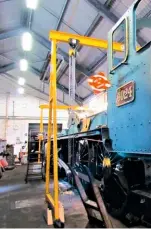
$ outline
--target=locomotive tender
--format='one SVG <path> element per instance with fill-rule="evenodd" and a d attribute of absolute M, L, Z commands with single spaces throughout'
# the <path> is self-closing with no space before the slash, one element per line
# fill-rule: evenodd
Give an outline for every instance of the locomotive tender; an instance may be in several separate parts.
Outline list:
<path fill-rule="evenodd" d="M 107 97 L 108 103 L 107 110 L 86 119 L 79 121 L 76 117 L 72 117 L 68 131 L 62 135 L 58 136 L 58 144 L 61 149 L 60 154 L 65 162 L 69 163 L 73 166 L 76 166 L 82 180 L 86 183 L 86 177 L 80 166 L 82 164 L 87 165 L 90 169 L 93 175 L 100 184 L 100 190 L 103 194 L 104 199 L 109 212 L 114 216 L 122 217 L 126 218 L 129 222 L 138 221 L 140 220 L 149 223 L 151 222 L 150 210 L 151 198 L 151 63 L 150 59 L 151 51 L 151 41 L 144 40 L 141 36 L 141 30 L 147 27 L 147 32 L 151 26 L 149 15 L 149 3 L 145 7 L 144 0 L 136 0 L 133 4 L 123 16 L 113 27 L 108 35 L 108 78 L 112 86 L 107 92 Z M 121 42 L 123 45 L 123 52 L 119 53 L 113 51 L 112 42 Z M 143 6 L 146 8 L 144 12 Z"/>

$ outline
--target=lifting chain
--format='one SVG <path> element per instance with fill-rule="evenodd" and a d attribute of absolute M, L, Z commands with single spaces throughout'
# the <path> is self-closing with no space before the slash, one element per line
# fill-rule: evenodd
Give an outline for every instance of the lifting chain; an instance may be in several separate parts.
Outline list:
<path fill-rule="evenodd" d="M 77 40 L 71 39 L 69 40 L 69 44 L 71 48 L 69 51 L 69 98 L 70 106 L 73 106 L 75 101 L 76 87 L 76 80 L 75 76 L 76 70 L 76 57 L 77 51 L 76 51 L 78 43 L 80 43 Z M 71 161 L 73 157 L 72 155 L 74 155 L 74 139 L 70 138 L 68 140 L 68 163 L 71 164 L 72 164 L 72 161 Z M 69 110 L 69 118 L 74 116 L 73 110 Z"/>

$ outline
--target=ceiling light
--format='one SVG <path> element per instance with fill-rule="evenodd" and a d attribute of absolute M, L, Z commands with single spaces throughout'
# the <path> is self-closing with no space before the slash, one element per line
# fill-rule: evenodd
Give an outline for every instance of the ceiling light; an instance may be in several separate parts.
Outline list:
<path fill-rule="evenodd" d="M 25 84 L 25 79 L 21 77 L 18 79 L 18 84 L 22 86 Z"/>
<path fill-rule="evenodd" d="M 20 62 L 20 70 L 23 71 L 27 71 L 28 67 L 28 63 L 26 59 L 21 59 Z"/>
<path fill-rule="evenodd" d="M 24 51 L 31 51 L 32 47 L 32 36 L 29 32 L 25 32 L 22 37 L 22 47 Z"/>
<path fill-rule="evenodd" d="M 20 87 L 19 89 L 18 87 L 18 93 L 20 94 L 24 94 L 24 88 Z"/>
<path fill-rule="evenodd" d="M 38 0 L 26 0 L 26 4 L 27 8 L 34 9 L 35 10 L 36 9 L 38 4 Z"/>

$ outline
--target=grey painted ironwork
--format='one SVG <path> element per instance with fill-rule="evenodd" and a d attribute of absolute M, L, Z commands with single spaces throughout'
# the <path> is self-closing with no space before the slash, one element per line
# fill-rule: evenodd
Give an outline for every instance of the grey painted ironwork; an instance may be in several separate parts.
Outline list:
<path fill-rule="evenodd" d="M 61 25 L 63 19 L 68 7 L 68 5 L 70 1 L 71 0 L 66 0 L 65 4 L 64 4 L 59 20 L 58 18 L 58 22 L 56 26 L 55 30 L 59 30 L 60 29 L 60 25 Z M 48 60 L 47 63 L 45 63 L 43 67 L 44 71 L 43 69 L 44 75 L 43 73 L 42 79 L 45 79 L 46 75 L 49 70 L 50 59 L 49 61 L 49 59 L 51 55 L 50 51 L 47 55 Z"/>
<path fill-rule="evenodd" d="M 92 24 L 90 26 L 86 33 L 85 32 L 84 36 L 91 36 L 94 31 L 99 24 L 102 19 L 103 19 L 102 14 L 98 13 Z M 89 76 L 93 73 L 92 72 L 87 70 L 86 71 L 85 73 L 87 74 L 84 74 L 84 78 L 83 76 L 82 79 L 80 81 L 84 79 L 84 80 Z M 77 49 L 78 52 L 80 52 L 83 46 L 79 45 Z M 60 80 L 64 74 L 64 72 L 59 76 L 58 80 Z M 78 70 L 82 67 L 81 66 L 76 65 L 77 70 Z M 79 82 L 77 86 L 81 85 L 80 84 Z M 84 72 L 82 71 L 84 70 L 80 71 L 80 72 Z"/>
<path fill-rule="evenodd" d="M 0 68 L 0 73 L 4 73 L 10 71 L 14 69 L 16 65 L 13 63 L 11 64 L 9 64 L 5 66 Z"/>
<path fill-rule="evenodd" d="M 67 10 L 68 6 L 70 2 L 70 0 L 66 0 L 66 1 L 63 7 L 62 12 L 57 24 L 56 29 L 57 30 L 61 29 L 60 28 L 60 24 L 61 26 L 62 21 Z"/>

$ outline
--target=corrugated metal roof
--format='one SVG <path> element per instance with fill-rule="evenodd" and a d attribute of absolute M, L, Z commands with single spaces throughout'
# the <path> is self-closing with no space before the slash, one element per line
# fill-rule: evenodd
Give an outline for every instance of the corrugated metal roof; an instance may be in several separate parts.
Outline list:
<path fill-rule="evenodd" d="M 40 35 L 47 39 L 49 39 L 49 34 L 50 30 L 54 30 L 57 24 L 57 18 L 52 15 L 48 10 L 41 7 L 39 7 L 33 15 L 32 27 L 31 27 L 33 31 L 34 31 Z"/>
<path fill-rule="evenodd" d="M 4 53 L 10 51 L 8 50 L 21 49 L 21 38 L 19 36 L 15 36 L 15 37 L 8 38 L 4 40 L 0 40 L 0 53 Z"/>
<path fill-rule="evenodd" d="M 36 86 L 38 91 L 41 84 L 39 77 L 44 74 L 47 68 L 47 75 L 49 75 L 48 60 L 50 53 L 51 43 L 49 40 L 49 32 L 53 29 L 77 34 L 86 35 L 103 39 L 107 39 L 108 32 L 119 17 L 123 15 L 131 4 L 135 1 L 131 0 L 92 0 L 94 1 L 86 0 L 41 0 L 37 9 L 31 13 L 26 9 L 25 2 L 20 0 L 0 1 L 0 66 L 6 69 L 17 68 L 19 59 L 25 57 L 29 60 L 30 68 L 28 69 L 34 73 L 28 72 L 23 74 L 29 83 Z M 77 57 L 77 69 L 76 73 L 77 89 L 77 95 L 83 98 L 88 96 L 92 91 L 85 79 L 87 79 L 86 73 L 91 75 L 94 71 L 103 71 L 107 74 L 106 50 L 95 49 L 88 47 L 80 47 L 78 56 Z M 58 98 L 68 100 L 68 95 L 63 96 L 63 94 L 68 94 L 68 53 L 69 45 L 60 43 L 57 48 L 62 49 L 58 52 L 64 56 L 64 63 L 60 66 L 58 76 Z M 26 54 L 22 51 L 21 42 L 21 35 L 23 31 L 26 31 L 25 26 L 30 30 L 31 29 L 34 39 L 32 52 Z M 150 18 L 151 4 L 151 0 L 143 0 L 142 5 L 139 10 L 139 18 L 148 15 Z M 150 40 L 150 29 L 146 28 L 140 31 L 140 36 L 141 36 L 148 41 Z M 45 85 L 45 93 L 48 92 L 48 85 Z M 22 75 L 22 73 L 15 69 L 17 75 Z M 64 92 L 61 92 L 62 88 L 63 84 Z M 20 32 L 20 28 L 23 28 L 22 32 Z M 14 77 L 13 69 L 11 73 Z M 105 11 L 107 15 L 103 15 Z M 35 77 L 35 73 L 38 77 Z"/>
<path fill-rule="evenodd" d="M 0 31 L 6 30 L 12 28 L 19 26 L 20 26 L 21 22 L 21 18 L 22 12 L 21 10 L 23 6 L 23 2 L 19 0 L 15 0 L 13 1 L 4 1 L 0 3 Z"/>
<path fill-rule="evenodd" d="M 90 6 L 86 1 L 82 1 L 78 0 L 77 1 L 73 0 L 71 0 L 69 4 L 67 12 L 64 18 L 64 21 L 69 25 L 76 31 L 80 34 L 83 35 L 85 34 L 89 27 L 90 26 L 97 15 L 97 11 Z"/>
<path fill-rule="evenodd" d="M 13 61 L 9 60 L 3 56 L 0 56 L 0 67 L 7 66 L 5 65 L 11 64 L 11 62 Z"/>
<path fill-rule="evenodd" d="M 135 0 L 130 0 L 122 1 L 124 0 L 119 0 L 115 2 L 111 10 L 111 12 L 115 12 L 113 13 L 117 15 L 116 16 L 120 17 L 124 14 L 134 1 Z"/>
<path fill-rule="evenodd" d="M 50 0 L 44 0 L 40 2 L 41 7 L 42 6 L 49 11 L 52 11 L 56 16 L 60 17 L 60 15 L 62 11 L 63 5 L 64 5 L 66 0 L 56 0 L 50 3 Z"/>

